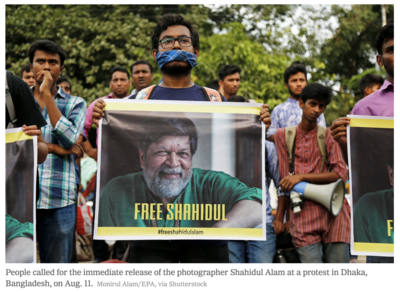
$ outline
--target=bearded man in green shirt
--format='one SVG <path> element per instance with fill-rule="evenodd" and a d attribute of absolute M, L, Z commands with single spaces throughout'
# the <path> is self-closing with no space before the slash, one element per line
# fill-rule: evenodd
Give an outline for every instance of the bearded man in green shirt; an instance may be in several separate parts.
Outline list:
<path fill-rule="evenodd" d="M 6 263 L 32 263 L 34 259 L 33 224 L 29 222 L 21 223 L 17 220 L 10 216 L 11 215 L 6 214 Z"/>
<path fill-rule="evenodd" d="M 106 186 L 100 199 L 99 227 L 213 227 L 236 228 L 252 228 L 262 223 L 262 191 L 257 188 L 251 188 L 228 174 L 221 172 L 192 168 L 192 159 L 197 149 L 197 131 L 193 122 L 186 118 L 167 118 L 153 118 L 147 123 L 143 123 L 144 130 L 138 142 L 140 164 L 143 171 L 114 178 Z"/>

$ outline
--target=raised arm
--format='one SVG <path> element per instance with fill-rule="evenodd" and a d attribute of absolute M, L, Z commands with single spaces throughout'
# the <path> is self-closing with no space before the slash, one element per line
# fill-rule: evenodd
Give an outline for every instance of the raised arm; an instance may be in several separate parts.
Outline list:
<path fill-rule="evenodd" d="M 99 124 L 99 120 L 104 116 L 104 112 L 105 102 L 104 100 L 97 100 L 93 108 L 92 119 L 93 122 L 98 128 Z"/>
<path fill-rule="evenodd" d="M 260 114 L 260 121 L 262 121 L 265 125 L 265 130 L 267 131 L 271 124 L 271 119 L 269 111 L 269 106 L 267 104 L 263 104 L 261 107 Z"/>
<path fill-rule="evenodd" d="M 348 162 L 347 141 L 347 126 L 348 126 L 350 122 L 350 118 L 346 117 L 341 117 L 333 122 L 330 129 L 331 129 L 331 133 L 333 138 L 339 145 L 344 159 L 347 164 Z"/>

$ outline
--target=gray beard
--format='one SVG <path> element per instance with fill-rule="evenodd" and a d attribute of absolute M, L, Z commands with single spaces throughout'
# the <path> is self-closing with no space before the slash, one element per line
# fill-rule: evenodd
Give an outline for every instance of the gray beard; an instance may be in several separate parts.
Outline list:
<path fill-rule="evenodd" d="M 188 184 L 192 176 L 192 169 L 187 170 L 183 171 L 181 167 L 173 168 L 166 166 L 161 166 L 157 173 L 155 174 L 148 169 L 144 169 L 144 178 L 147 185 L 150 190 L 156 197 L 161 198 L 171 199 L 177 197 Z M 182 176 L 178 179 L 168 179 L 159 177 L 160 172 L 171 174 L 179 174 Z M 183 177 L 186 173 L 186 178 Z"/>

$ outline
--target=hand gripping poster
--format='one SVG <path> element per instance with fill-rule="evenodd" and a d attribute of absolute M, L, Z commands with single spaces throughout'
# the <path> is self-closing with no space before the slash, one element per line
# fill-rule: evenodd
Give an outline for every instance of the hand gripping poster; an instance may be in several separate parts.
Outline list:
<path fill-rule="evenodd" d="M 157 101 L 144 101 L 106 100 L 105 116 L 101 119 L 99 134 L 99 153 L 97 180 L 95 234 L 96 239 L 232 239 L 265 240 L 265 182 L 264 155 L 265 127 L 259 120 L 260 104 L 252 104 Z"/>
<path fill-rule="evenodd" d="M 394 148 L 394 118 L 363 116 L 349 116 L 351 119 L 349 129 L 347 133 L 350 175 L 350 181 L 352 201 L 352 254 L 357 255 L 384 256 L 393 256 L 394 246 Z"/>
<path fill-rule="evenodd" d="M 32 263 L 36 262 L 36 240 L 34 230 L 36 181 L 37 169 L 36 161 L 37 149 L 37 136 L 28 136 L 22 131 L 22 127 L 6 130 L 6 208 L 6 240 L 6 263 Z"/>

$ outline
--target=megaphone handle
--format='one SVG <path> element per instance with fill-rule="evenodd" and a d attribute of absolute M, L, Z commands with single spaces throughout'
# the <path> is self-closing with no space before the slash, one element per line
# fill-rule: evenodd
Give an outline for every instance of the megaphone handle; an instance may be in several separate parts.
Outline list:
<path fill-rule="evenodd" d="M 290 205 L 290 208 L 294 211 L 292 212 L 296 213 L 300 212 L 303 206 L 303 202 L 300 198 L 299 201 L 292 202 Z"/>
<path fill-rule="evenodd" d="M 295 213 L 299 213 L 301 210 L 302 209 L 298 206 L 297 206 L 293 208 L 293 212 Z"/>

